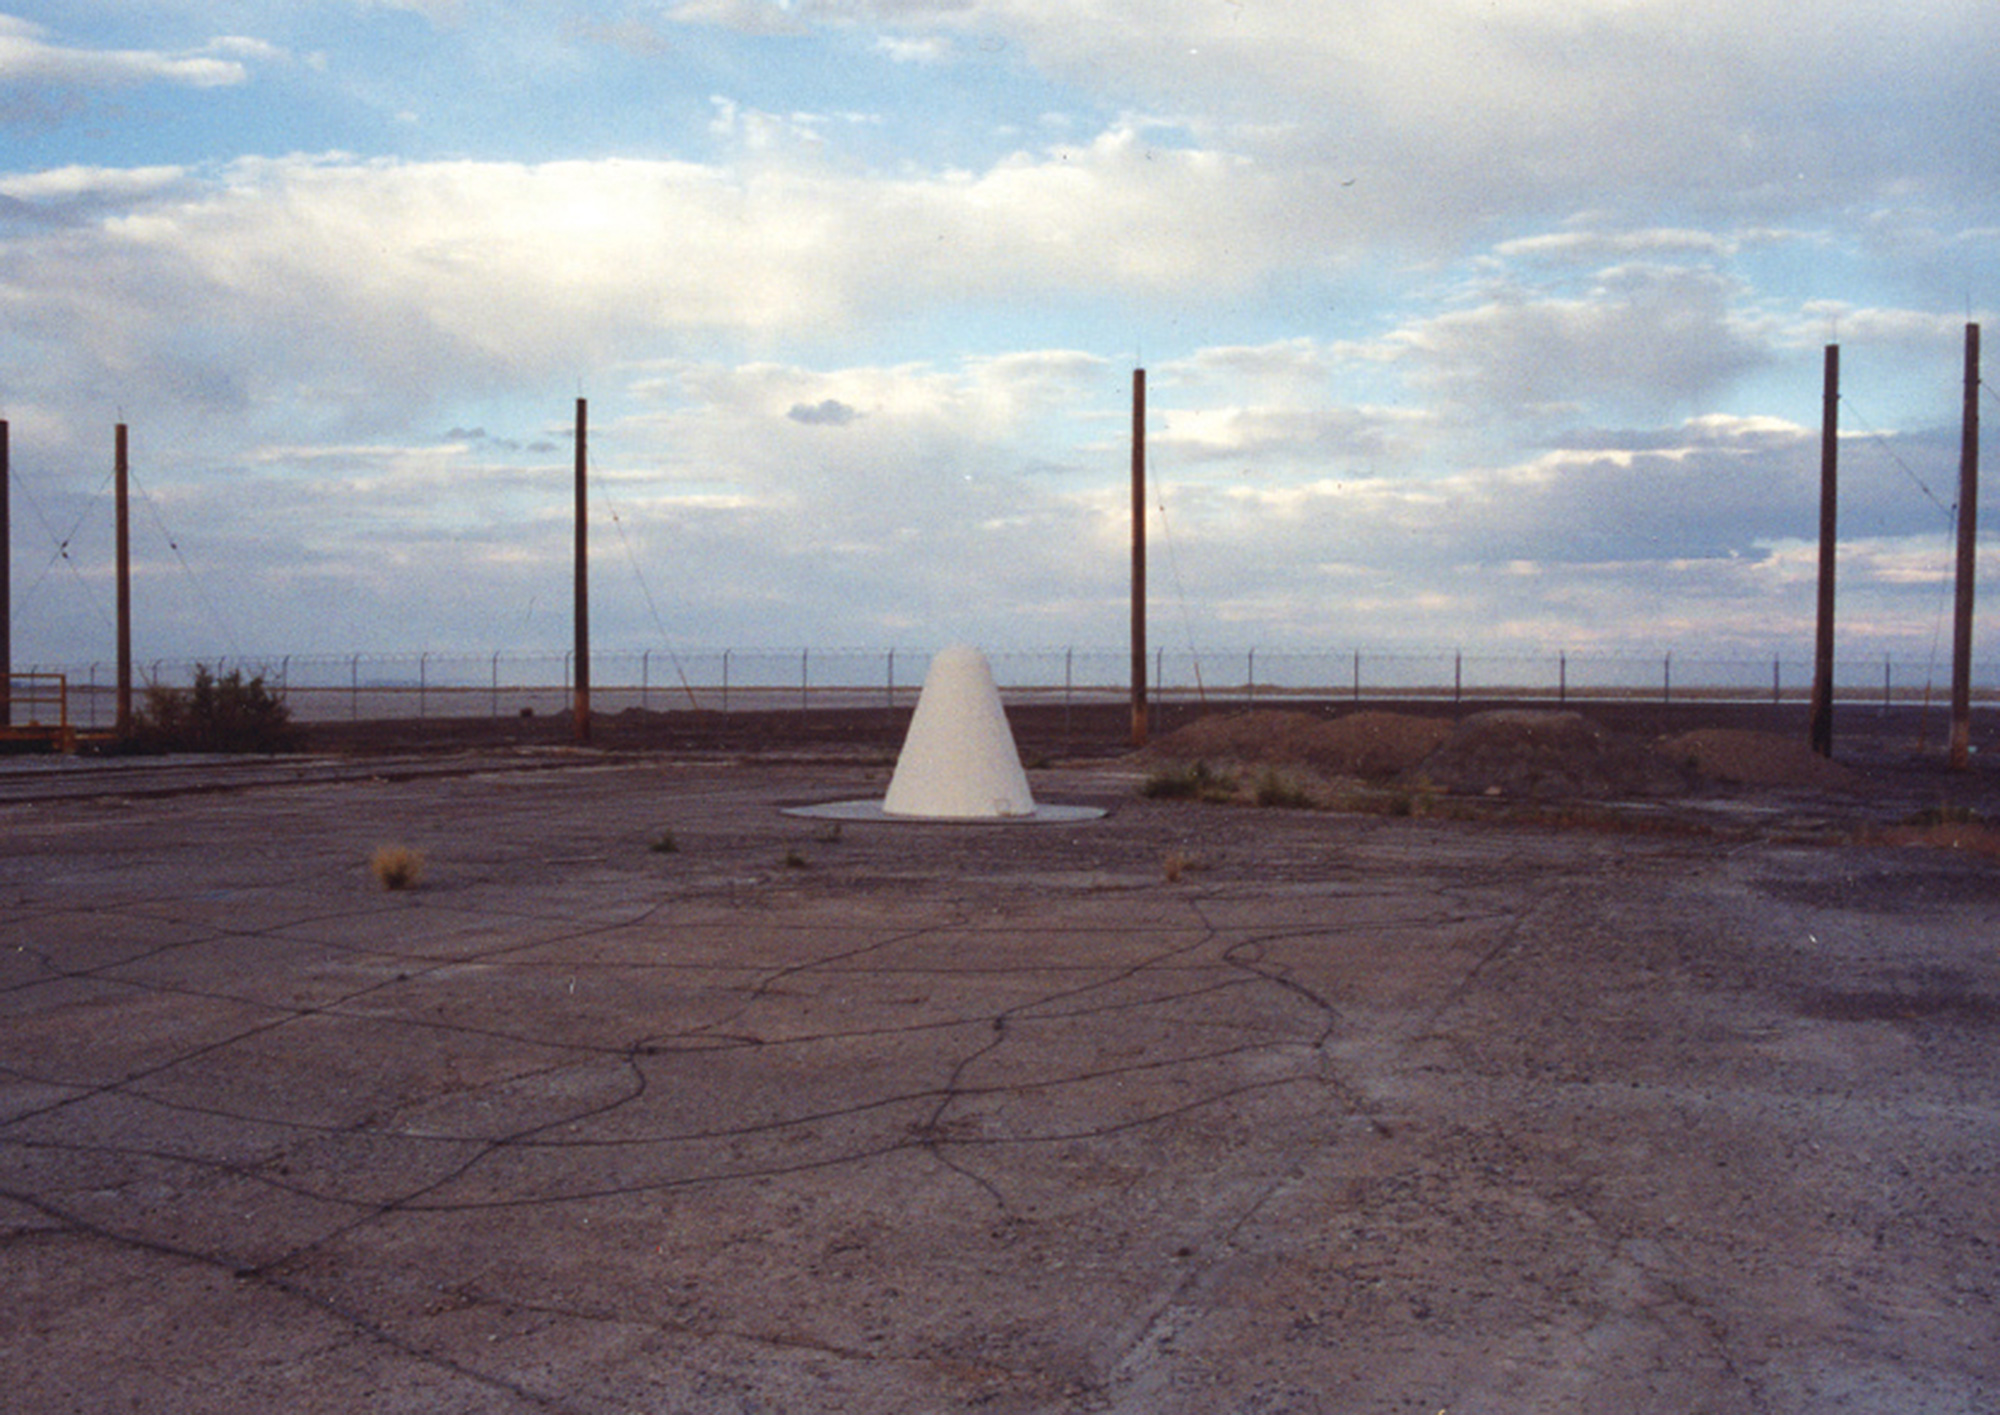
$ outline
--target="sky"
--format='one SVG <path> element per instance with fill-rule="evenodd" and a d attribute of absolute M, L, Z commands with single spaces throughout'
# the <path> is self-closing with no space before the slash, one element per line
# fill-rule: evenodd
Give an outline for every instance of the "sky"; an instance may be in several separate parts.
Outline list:
<path fill-rule="evenodd" d="M 112 654 L 112 427 L 130 425 L 136 652 L 143 660 L 360 653 L 528 653 L 569 642 L 574 404 L 589 400 L 592 643 L 598 648 L 1117 646 L 1128 632 L 1131 376 L 1146 368 L 1152 637 L 1195 653 L 1335 649 L 1812 658 L 1824 348 L 1841 347 L 1838 643 L 1843 661 L 1926 660 L 1947 679 L 1966 328 L 2000 304 L 2000 7 L 1987 0 L 537 0 L 533 0 L 0 0 L 0 416 L 10 424 L 14 662 L 93 662 Z M 1999 535 L 1981 534 L 1978 677 L 2000 659 Z"/>

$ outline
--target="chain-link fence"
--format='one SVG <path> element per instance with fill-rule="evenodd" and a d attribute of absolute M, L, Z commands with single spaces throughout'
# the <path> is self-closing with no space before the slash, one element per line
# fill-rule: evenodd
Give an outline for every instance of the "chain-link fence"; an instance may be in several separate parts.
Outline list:
<path fill-rule="evenodd" d="M 1551 652 L 1476 653 L 1459 650 L 1253 649 L 1207 653 L 1155 649 L 1147 658 L 1148 690 L 1155 702 L 1282 705 L 1288 700 L 1517 700 L 1540 703 L 1621 699 L 1788 702 L 1809 697 L 1813 665 L 1803 659 Z M 594 712 L 699 710 L 718 712 L 912 705 L 929 666 L 931 651 L 894 648 L 735 648 L 686 652 L 647 650 L 592 653 L 591 702 Z M 212 661 L 207 668 L 262 678 L 301 722 L 409 718 L 556 714 L 572 709 L 575 676 L 573 656 L 560 652 L 378 654 L 357 652 Z M 1008 702 L 1086 703 L 1124 700 L 1130 693 L 1132 668 L 1129 650 L 1063 648 L 990 652 L 995 677 Z M 1835 692 L 1844 701 L 1911 702 L 1942 699 L 1948 691 L 1949 666 L 1884 657 L 1849 657 L 1837 665 Z M 88 732 L 115 721 L 115 664 L 20 665 L 22 671 L 66 674 L 72 723 Z M 199 666 L 195 660 L 152 660 L 134 665 L 137 685 L 186 686 Z M 2000 696 L 1990 677 L 1974 683 L 1982 703 Z"/>

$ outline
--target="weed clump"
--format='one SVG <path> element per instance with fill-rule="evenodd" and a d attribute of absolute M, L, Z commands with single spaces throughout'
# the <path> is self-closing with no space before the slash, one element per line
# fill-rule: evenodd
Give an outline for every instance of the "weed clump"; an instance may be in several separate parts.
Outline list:
<path fill-rule="evenodd" d="M 377 848 L 369 860 L 370 871 L 385 890 L 398 891 L 413 887 L 421 876 L 426 859 L 421 851 L 400 845 L 386 845 Z"/>
<path fill-rule="evenodd" d="M 1181 799 L 1208 802 L 1227 802 L 1235 799 L 1238 787 L 1234 777 L 1212 770 L 1206 762 L 1197 762 L 1190 766 L 1167 769 L 1151 774 L 1140 787 L 1141 794 L 1152 799 Z"/>
<path fill-rule="evenodd" d="M 1350 793 L 1339 798 L 1332 808 L 1349 813 L 1384 816 L 1397 819 L 1435 817 L 1461 818 L 1464 813 L 1440 801 L 1434 786 L 1420 778 L 1415 784 L 1382 789 L 1371 789 Z"/>
<path fill-rule="evenodd" d="M 670 854 L 677 853 L 680 848 L 676 837 L 672 830 L 664 830 L 648 847 L 651 853 L 660 854 Z"/>
<path fill-rule="evenodd" d="M 1310 809 L 1317 803 L 1305 788 L 1274 770 L 1267 769 L 1260 778 L 1256 788 L 1255 799 L 1258 806 L 1297 809 Z"/>
<path fill-rule="evenodd" d="M 1248 789 L 1233 774 L 1213 768 L 1203 760 L 1193 764 L 1162 769 L 1149 776 L 1139 787 L 1141 795 L 1155 799 L 1190 800 L 1204 803 L 1225 804 L 1247 799 L 1262 807 L 1312 808 L 1319 804 L 1304 786 L 1273 768 L 1267 768 Z"/>

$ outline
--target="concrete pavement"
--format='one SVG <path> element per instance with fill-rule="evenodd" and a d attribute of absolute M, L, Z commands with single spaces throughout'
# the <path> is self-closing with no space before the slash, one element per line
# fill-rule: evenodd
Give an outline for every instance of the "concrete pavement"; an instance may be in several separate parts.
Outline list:
<path fill-rule="evenodd" d="M 2000 867 L 1943 850 L 1486 825 L 1144 801 L 1116 766 L 1034 772 L 1035 798 L 1111 806 L 1107 819 L 1073 826 L 837 824 L 784 816 L 781 806 L 881 793 L 884 767 L 606 761 L 575 753 L 544 769 L 249 781 L 230 791 L 0 805 L 0 1390 L 33 1411 L 854 1412 L 1977 1412 L 2000 1405 L 1995 1177 L 2000 1155 Z M 416 889 L 384 891 L 365 864 L 388 841 L 426 853 Z"/>

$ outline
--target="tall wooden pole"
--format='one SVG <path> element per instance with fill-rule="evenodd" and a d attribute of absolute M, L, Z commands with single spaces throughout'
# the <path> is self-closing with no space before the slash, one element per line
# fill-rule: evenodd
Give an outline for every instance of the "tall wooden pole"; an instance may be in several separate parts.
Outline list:
<path fill-rule="evenodd" d="M 0 729 L 11 725 L 11 537 L 9 504 L 11 495 L 10 426 L 8 420 L 0 419 Z"/>
<path fill-rule="evenodd" d="M 1145 370 L 1134 369 L 1132 388 L 1131 512 L 1132 522 L 1131 581 L 1131 676 L 1132 746 L 1143 747 L 1148 741 L 1146 579 L 1145 414 Z"/>
<path fill-rule="evenodd" d="M 574 495 L 574 645 L 575 669 L 574 740 L 582 744 L 590 741 L 590 668 L 586 473 L 587 469 L 587 401 L 579 397 L 576 401 Z"/>
<path fill-rule="evenodd" d="M 1964 401 L 1963 408 L 1960 489 L 1958 499 L 1950 763 L 1952 770 L 1968 770 L 1970 759 L 1970 696 L 1972 636 L 1976 563 L 1980 356 L 1980 325 L 1970 322 L 1966 328 Z"/>
<path fill-rule="evenodd" d="M 1839 345 L 1827 345 L 1825 350 L 1819 538 L 1817 630 L 1809 731 L 1811 750 L 1823 756 L 1831 757 L 1834 684 L 1834 624 L 1837 533 L 1837 457 L 1839 362 Z"/>
<path fill-rule="evenodd" d="M 122 739 L 130 736 L 133 728 L 133 681 L 128 486 L 129 474 L 127 424 L 119 423 L 115 431 L 115 487 L 116 635 L 117 677 L 115 734 Z"/>

